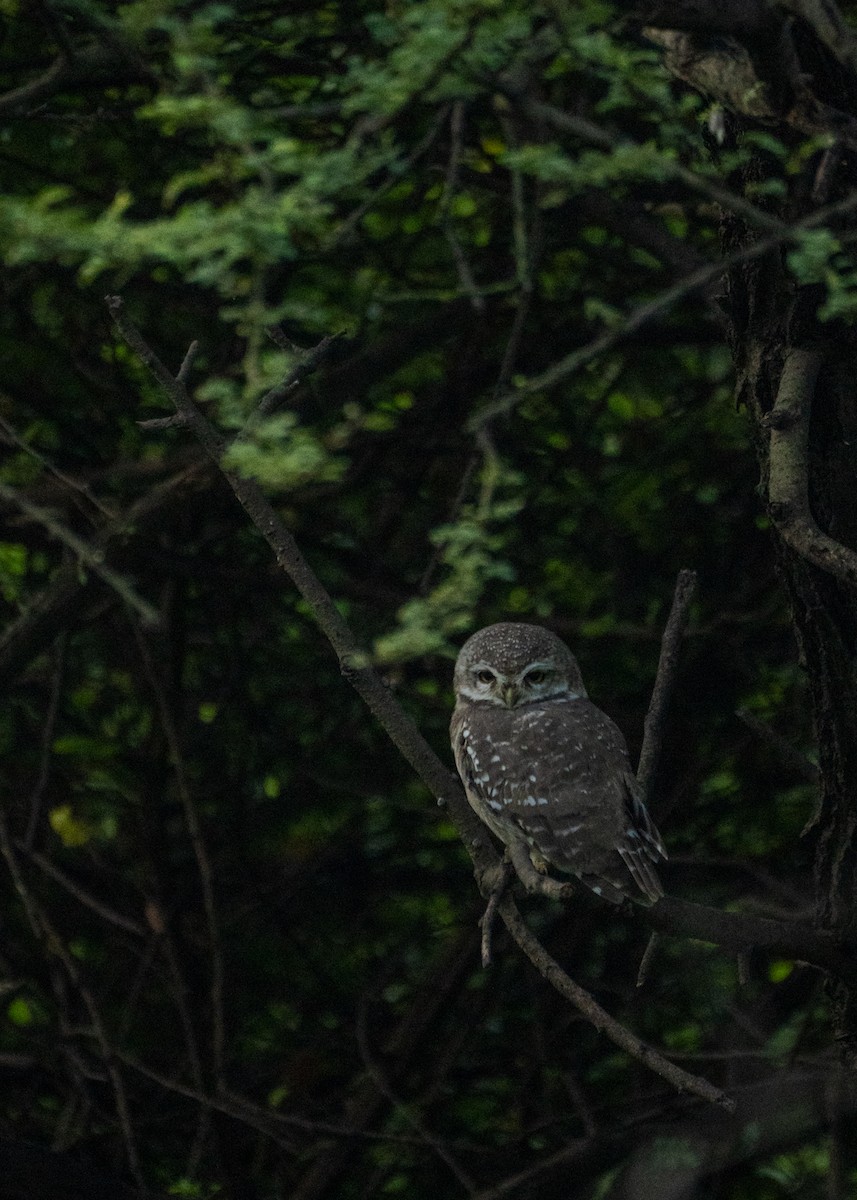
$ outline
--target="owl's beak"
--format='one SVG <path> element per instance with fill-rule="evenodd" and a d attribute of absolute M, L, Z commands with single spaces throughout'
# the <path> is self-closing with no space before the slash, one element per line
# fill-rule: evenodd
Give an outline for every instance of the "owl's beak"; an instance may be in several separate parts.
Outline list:
<path fill-rule="evenodd" d="M 505 705 L 510 708 L 515 706 L 519 699 L 520 695 L 519 689 L 515 683 L 505 683 L 500 689 L 502 698 Z"/>

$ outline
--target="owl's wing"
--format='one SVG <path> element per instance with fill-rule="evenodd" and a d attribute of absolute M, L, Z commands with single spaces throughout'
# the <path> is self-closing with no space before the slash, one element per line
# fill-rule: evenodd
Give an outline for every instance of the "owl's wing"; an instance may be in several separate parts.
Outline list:
<path fill-rule="evenodd" d="M 626 895 L 638 893 L 652 903 L 664 893 L 652 864 L 666 856 L 661 840 L 648 814 L 630 764 L 624 738 L 612 720 L 585 699 L 560 703 L 548 704 L 539 709 L 521 708 L 514 740 L 518 766 L 514 772 L 508 771 L 500 790 L 505 816 L 516 823 L 539 856 L 556 869 L 573 873 L 604 898 L 618 902 Z"/>
<path fill-rule="evenodd" d="M 660 859 L 666 859 L 667 855 L 659 834 L 648 813 L 636 778 L 629 771 L 624 778 L 628 802 L 626 806 L 628 821 L 622 838 L 617 842 L 616 849 L 634 881 L 647 899 L 653 903 L 664 894 L 662 885 L 652 865 Z"/>

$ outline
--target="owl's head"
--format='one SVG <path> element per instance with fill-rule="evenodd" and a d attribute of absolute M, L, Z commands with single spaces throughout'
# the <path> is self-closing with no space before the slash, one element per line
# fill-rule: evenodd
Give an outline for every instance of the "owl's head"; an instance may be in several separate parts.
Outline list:
<path fill-rule="evenodd" d="M 505 622 L 486 627 L 470 637 L 461 649 L 455 665 L 454 684 L 457 699 L 508 708 L 552 699 L 585 697 L 586 693 L 576 659 L 562 641 L 547 629 L 529 624 Z"/>

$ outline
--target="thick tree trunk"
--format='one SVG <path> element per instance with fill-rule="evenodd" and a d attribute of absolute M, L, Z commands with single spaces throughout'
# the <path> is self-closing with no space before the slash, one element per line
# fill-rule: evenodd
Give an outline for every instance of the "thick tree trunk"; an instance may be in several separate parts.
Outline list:
<path fill-rule="evenodd" d="M 813 836 L 817 922 L 848 937 L 857 936 L 857 388 L 855 381 L 857 342 L 854 328 L 838 321 L 822 322 L 817 313 L 826 296 L 823 288 L 800 286 L 786 267 L 787 239 L 779 248 L 729 271 L 723 305 L 737 376 L 737 402 L 745 407 L 753 428 L 761 472 L 760 488 L 777 546 L 780 574 L 789 598 L 802 663 L 807 673 L 821 777 L 818 806 L 806 832 Z M 789 14 L 794 5 L 773 5 L 757 14 L 778 27 L 766 50 L 740 26 L 723 30 L 724 11 L 714 6 L 678 4 L 667 15 L 643 5 L 659 28 L 649 33 L 664 47 L 666 64 L 679 76 L 710 96 L 720 80 L 718 99 L 732 112 L 731 127 L 752 127 L 758 118 L 788 145 L 804 139 L 814 121 L 838 137 L 833 147 L 811 158 L 802 176 L 792 176 L 789 196 L 770 215 L 789 225 L 857 190 L 857 154 L 851 146 L 857 124 L 857 77 L 843 52 L 854 45 L 853 35 L 837 44 L 823 18 L 834 7 L 804 4 L 799 21 Z M 857 979 L 853 987 L 838 982 L 833 997 L 836 1033 L 848 1065 L 857 1068 Z M 764 236 L 733 216 L 724 221 L 725 251 L 738 251 Z M 839 237 L 856 223 L 851 212 L 831 222 Z M 755 110 L 742 104 L 741 96 L 756 96 Z M 735 70 L 723 72 L 723 53 L 732 60 Z M 678 19 L 685 10 L 694 18 L 691 25 Z"/>

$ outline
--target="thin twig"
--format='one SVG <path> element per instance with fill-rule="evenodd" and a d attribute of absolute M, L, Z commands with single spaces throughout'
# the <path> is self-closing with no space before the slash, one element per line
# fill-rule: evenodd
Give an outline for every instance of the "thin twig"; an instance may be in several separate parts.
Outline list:
<path fill-rule="evenodd" d="M 54 736 L 65 669 L 65 661 L 68 642 L 68 631 L 64 629 L 57 641 L 49 701 L 41 736 L 42 743 L 39 775 L 28 802 L 29 812 L 25 840 L 27 850 L 31 849 L 34 843 L 41 816 L 44 793 L 50 776 Z"/>
<path fill-rule="evenodd" d="M 657 162 L 664 175 L 680 182 L 691 191 L 702 195 L 739 216 L 750 226 L 768 233 L 787 236 L 788 226 L 741 196 L 708 177 L 701 175 L 662 155 Z M 583 116 L 541 102 L 525 99 L 521 105 L 523 113 L 535 120 L 549 124 L 559 131 L 566 132 L 609 153 L 634 144 L 632 139 L 615 137 L 608 131 Z"/>
<path fill-rule="evenodd" d="M 496 416 L 512 411 L 521 400 L 532 394 L 546 390 L 574 374 L 588 363 L 627 340 L 650 322 L 666 313 L 679 302 L 710 284 L 735 267 L 762 257 L 787 241 L 799 241 L 802 233 L 821 226 L 828 221 L 847 214 L 857 208 L 857 189 L 844 199 L 812 213 L 807 217 L 724 257 L 715 262 L 692 271 L 650 300 L 631 311 L 622 322 L 600 334 L 582 347 L 578 347 L 548 369 L 494 400 L 475 413 L 465 425 L 471 431 Z M 850 234 L 841 238 L 843 244 L 850 240 Z"/>
<path fill-rule="evenodd" d="M 648 979 L 648 972 L 661 938 L 657 932 L 653 932 L 650 936 L 645 950 L 639 965 L 636 981 L 636 988 L 642 988 Z"/>
<path fill-rule="evenodd" d="M 186 383 L 199 352 L 200 346 L 198 341 L 194 340 L 190 344 L 183 360 L 176 378 L 182 384 Z"/>
<path fill-rule="evenodd" d="M 346 335 L 342 332 L 326 336 L 315 346 L 301 353 L 297 362 L 281 382 L 273 387 L 260 399 L 253 420 L 269 415 L 276 406 L 307 377 L 313 373 L 330 354 L 335 345 Z"/>
<path fill-rule="evenodd" d="M 117 1051 L 110 1039 L 104 1020 L 91 991 L 86 984 L 80 967 L 55 926 L 26 883 L 4 813 L 0 807 L 0 849 L 26 913 L 34 936 L 59 960 L 88 1013 L 92 1028 L 102 1054 L 106 1071 L 112 1087 L 117 1118 L 124 1142 L 130 1171 L 140 1191 L 145 1190 L 138 1149 L 124 1081 L 116 1063 Z"/>
<path fill-rule="evenodd" d="M 215 895 L 213 870 L 203 834 L 198 811 L 185 773 L 183 752 L 172 710 L 160 674 L 145 635 L 135 627 L 135 634 L 142 661 L 156 700 L 162 726 L 169 748 L 171 760 L 200 879 L 211 950 L 211 982 L 212 1057 L 215 1081 L 220 1089 L 224 1085 L 223 1072 L 225 1041 L 225 965 L 219 919 Z"/>
<path fill-rule="evenodd" d="M 416 1132 L 426 1145 L 430 1146 L 449 1169 L 468 1194 L 472 1195 L 476 1190 L 476 1185 L 449 1151 L 444 1142 L 433 1134 L 407 1103 L 399 1097 L 376 1060 L 370 1048 L 366 1019 L 366 1004 L 361 1004 L 358 1013 L 356 1032 L 359 1051 L 364 1064 L 378 1089 L 392 1107 Z"/>
<path fill-rule="evenodd" d="M 421 1138 L 358 1129 L 304 1118 L 272 1109 L 263 1109 L 242 1097 L 228 1091 L 217 1095 L 207 1095 L 151 1069 L 127 1053 L 117 1049 L 116 1058 L 134 1071 L 157 1084 L 166 1091 L 194 1100 L 200 1104 L 225 1114 L 258 1130 L 292 1153 L 303 1155 L 305 1146 L 300 1147 L 278 1135 L 275 1127 L 279 1125 L 348 1140 L 415 1145 L 423 1145 Z"/>
<path fill-rule="evenodd" d="M 448 117 L 448 107 L 443 107 L 427 132 L 408 155 L 401 159 L 392 158 L 388 164 L 388 175 L 380 185 L 374 189 L 367 199 L 348 215 L 325 246 L 327 252 L 336 250 L 347 237 L 351 235 L 361 220 L 384 195 L 391 190 L 409 169 L 415 165 L 429 149 L 438 136 Z"/>
<path fill-rule="evenodd" d="M 94 576 L 84 577 L 77 560 L 63 562 L 54 573 L 49 584 L 30 599 L 25 610 L 0 633 L 0 684 L 5 684 L 35 656 L 46 648 L 63 629 L 74 626 L 87 616 Z M 115 522 L 93 538 L 92 544 L 98 554 L 107 559 L 124 552 L 126 557 L 130 546 L 137 546 L 154 527 L 162 528 L 165 521 L 184 509 L 192 486 L 198 486 L 203 474 L 196 461 L 191 467 L 182 469 L 165 481 L 155 485 L 125 510 Z"/>
<path fill-rule="evenodd" d="M 26 842 L 20 842 L 16 840 L 13 845 L 46 875 L 60 885 L 61 888 L 108 923 L 137 937 L 147 937 L 147 931 L 144 926 L 107 905 L 102 901 L 93 896 L 71 878 L 44 855 L 37 851 L 32 850 Z"/>
<path fill-rule="evenodd" d="M 670 613 L 663 633 L 657 675 L 644 725 L 644 736 L 637 771 L 637 777 L 645 797 L 649 796 L 661 753 L 666 712 L 675 686 L 678 667 L 679 652 L 688 617 L 689 608 L 696 586 L 696 572 L 683 568 L 678 574 Z"/>
<path fill-rule="evenodd" d="M 157 611 L 150 603 L 139 596 L 129 581 L 104 563 L 102 552 L 95 549 L 59 521 L 52 512 L 32 502 L 18 491 L 0 481 L 0 498 L 17 507 L 31 519 L 39 524 L 53 537 L 69 548 L 84 563 L 120 596 L 122 600 L 137 611 L 145 624 L 149 626 L 157 625 L 160 619 Z"/>
<path fill-rule="evenodd" d="M 585 989 L 573 981 L 537 940 L 522 919 L 512 898 L 507 896 L 499 904 L 500 914 L 513 939 L 543 977 L 577 1008 L 595 1028 L 605 1034 L 611 1041 L 666 1080 L 680 1092 L 689 1092 L 732 1112 L 735 1106 L 734 1101 L 723 1091 L 702 1078 L 686 1072 L 668 1060 L 608 1014 Z"/>
<path fill-rule="evenodd" d="M 105 517 L 111 520 L 115 517 L 115 513 L 110 512 L 94 494 L 88 485 L 80 482 L 64 472 L 22 438 L 8 421 L 0 416 L 0 428 L 12 442 L 74 493 L 81 495 Z"/>
<path fill-rule="evenodd" d="M 736 715 L 742 723 L 775 752 L 784 765 L 809 782 L 818 783 L 820 776 L 819 767 L 798 750 L 790 740 L 778 733 L 767 723 L 748 710 L 743 708 L 736 711 Z"/>

